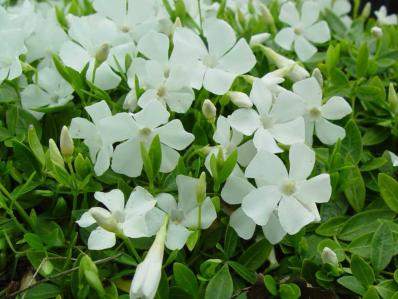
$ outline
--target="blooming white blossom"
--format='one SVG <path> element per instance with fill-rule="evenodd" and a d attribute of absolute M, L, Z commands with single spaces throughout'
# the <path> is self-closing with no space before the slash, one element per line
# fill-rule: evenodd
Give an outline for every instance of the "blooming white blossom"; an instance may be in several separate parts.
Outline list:
<path fill-rule="evenodd" d="M 293 91 L 303 99 L 306 104 L 306 111 L 304 115 L 306 126 L 306 143 L 312 146 L 312 138 L 315 129 L 315 134 L 322 143 L 330 145 L 335 143 L 339 138 L 342 139 L 345 137 L 345 129 L 332 123 L 328 120 L 337 120 L 341 119 L 352 112 L 350 105 L 341 96 L 335 96 L 331 98 L 324 104 L 322 104 L 322 90 L 318 82 L 315 78 L 312 77 L 298 82 L 293 85 Z"/>
<path fill-rule="evenodd" d="M 156 235 L 155 239 L 148 252 L 144 260 L 137 266 L 134 277 L 131 284 L 130 291 L 130 299 L 137 299 L 141 298 L 148 299 L 153 299 L 155 296 L 160 282 L 161 276 L 162 264 L 164 252 L 164 248 L 166 236 L 166 231 L 168 222 L 168 218 L 166 216 L 163 224 L 160 228 Z"/>
<path fill-rule="evenodd" d="M 304 142 L 305 132 L 304 120 L 302 116 L 304 112 L 304 104 L 300 97 L 289 91 L 281 91 L 274 101 L 272 94 L 262 80 L 255 80 L 249 97 L 257 109 L 243 108 L 234 111 L 228 118 L 232 128 L 248 136 L 254 134 L 253 141 L 255 146 L 258 150 L 263 149 L 275 153 L 282 152 L 282 149 L 277 145 L 276 141 L 286 145 L 290 145 L 295 143 Z"/>
<path fill-rule="evenodd" d="M 192 66 L 193 76 L 191 86 L 196 89 L 200 89 L 203 86 L 207 90 L 215 94 L 220 95 L 225 94 L 230 88 L 236 77 L 246 73 L 254 67 L 256 60 L 247 42 L 243 39 L 236 41 L 235 33 L 229 24 L 224 21 L 217 19 L 208 19 L 203 22 L 203 34 L 207 41 L 207 47 L 205 44 L 195 32 L 186 28 L 177 28 L 174 34 L 173 42 L 179 52 L 175 54 L 181 57 L 188 57 L 194 60 Z"/>
<path fill-rule="evenodd" d="M 340 18 L 344 25 L 348 28 L 350 28 L 352 21 L 348 14 L 350 13 L 351 9 L 351 3 L 347 0 L 320 0 L 316 2 L 319 4 L 319 5 L 322 11 L 324 11 L 327 9 L 334 13 L 336 16 Z"/>
<path fill-rule="evenodd" d="M 387 9 L 384 5 L 380 7 L 378 11 L 375 11 L 375 14 L 377 18 L 378 23 L 381 25 L 397 25 L 398 23 L 398 18 L 396 14 L 387 15 Z"/>
<path fill-rule="evenodd" d="M 176 201 L 174 197 L 169 194 L 164 193 L 158 195 L 158 207 L 168 214 L 169 222 L 166 241 L 166 245 L 170 250 L 181 249 L 185 244 L 192 231 L 199 229 L 206 229 L 213 223 L 217 216 L 215 208 L 210 198 L 206 197 L 202 203 L 199 203 L 197 197 L 197 187 L 199 180 L 188 176 L 179 175 L 176 180 L 178 191 L 178 201 Z M 200 217 L 199 214 L 199 208 L 200 210 Z"/>
<path fill-rule="evenodd" d="M 108 90 L 117 87 L 121 79 L 113 70 L 126 71 L 124 68 L 126 55 L 134 55 L 135 49 L 135 43 L 131 42 L 120 44 L 120 33 L 114 23 L 108 19 L 97 14 L 81 17 L 69 16 L 70 27 L 68 32 L 73 41 L 69 40 L 64 43 L 60 50 L 60 56 L 64 64 L 80 72 L 88 65 L 86 76 L 87 80 L 91 81 L 104 90 Z"/>
<path fill-rule="evenodd" d="M 124 235 L 133 238 L 148 237 L 154 235 L 161 224 L 161 213 L 155 208 L 156 200 L 148 191 L 141 187 L 136 187 L 131 194 L 126 204 L 125 204 L 123 192 L 118 189 L 115 189 L 108 192 L 96 192 L 94 195 L 95 199 L 102 203 L 107 208 L 97 207 L 92 207 L 89 211 L 85 212 L 77 222 L 82 227 L 87 227 L 96 223 L 98 227 L 92 231 L 88 239 L 88 248 L 91 250 L 100 250 L 113 247 L 116 244 L 116 235 Z"/>
<path fill-rule="evenodd" d="M 46 107 L 48 108 L 62 106 L 64 105 L 73 99 L 72 94 L 74 90 L 67 81 L 65 81 L 59 73 L 54 68 L 46 67 L 39 70 L 37 74 L 37 84 L 29 84 L 21 93 L 21 103 L 23 107 L 31 112 L 35 117 L 39 119 L 43 116 L 43 112 L 34 111 L 34 109 Z"/>
<path fill-rule="evenodd" d="M 279 31 L 275 38 L 275 42 L 284 49 L 289 50 L 293 47 L 300 60 L 305 61 L 309 60 L 317 51 L 317 48 L 311 43 L 324 43 L 330 39 L 330 31 L 328 25 L 325 21 L 318 21 L 320 10 L 318 4 L 312 1 L 305 1 L 302 6 L 300 15 L 295 5 L 291 2 L 284 3 L 279 14 L 279 19 L 290 26 Z"/>
<path fill-rule="evenodd" d="M 6 29 L 0 28 L 0 40 L 2 40 L 2 45 L 0 49 L 0 83 L 2 83 L 5 79 L 12 80 L 18 77 L 22 74 L 22 67 L 19 58 L 19 56 L 25 53 L 27 49 L 24 44 L 24 32 L 19 29 Z"/>
<path fill-rule="evenodd" d="M 291 146 L 289 152 L 289 159 L 290 169 L 288 173 L 281 159 L 274 154 L 266 151 L 259 151 L 250 163 L 246 169 L 245 174 L 246 178 L 254 178 L 259 181 L 261 186 L 255 189 L 245 196 L 242 201 L 242 208 L 246 215 L 250 217 L 256 224 L 261 225 L 267 224 L 275 208 L 282 228 L 289 234 L 295 234 L 303 227 L 311 222 L 320 220 L 319 214 L 317 210 L 316 203 L 323 203 L 329 201 L 331 194 L 330 178 L 328 174 L 322 174 L 314 177 L 307 180 L 313 169 L 315 162 L 315 153 L 305 145 L 299 143 Z"/>

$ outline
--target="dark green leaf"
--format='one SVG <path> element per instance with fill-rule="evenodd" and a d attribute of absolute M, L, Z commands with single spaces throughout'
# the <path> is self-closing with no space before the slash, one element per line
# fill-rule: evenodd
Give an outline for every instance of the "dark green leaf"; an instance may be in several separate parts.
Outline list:
<path fill-rule="evenodd" d="M 384 173 L 380 173 L 378 176 L 378 183 L 380 190 L 381 195 L 383 199 L 389 208 L 396 213 L 398 213 L 398 183 L 395 179 Z"/>
<path fill-rule="evenodd" d="M 198 285 L 197 280 L 194 273 L 186 266 L 184 264 L 178 263 L 174 263 L 173 268 L 174 280 L 176 281 L 176 285 L 181 288 L 193 297 L 196 297 L 198 290 Z"/>
<path fill-rule="evenodd" d="M 221 269 L 210 281 L 206 288 L 205 295 L 205 299 L 231 299 L 233 292 L 233 282 L 230 274 L 228 269 L 228 265 L 224 265 Z"/>
<path fill-rule="evenodd" d="M 272 248 L 272 245 L 265 239 L 263 239 L 252 245 L 244 252 L 238 260 L 239 263 L 254 271 L 256 270 L 263 265 L 268 258 Z"/>
<path fill-rule="evenodd" d="M 368 286 L 372 285 L 375 280 L 375 275 L 373 270 L 369 264 L 363 259 L 357 255 L 353 255 L 351 261 L 351 269 L 352 273 L 357 280 L 361 283 L 363 287 L 368 288 Z"/>
<path fill-rule="evenodd" d="M 379 272 L 385 268 L 390 262 L 393 256 L 394 252 L 394 240 L 393 235 L 389 226 L 386 222 L 383 222 L 376 231 L 372 239 L 371 244 L 371 261 L 374 268 L 376 272 Z"/>

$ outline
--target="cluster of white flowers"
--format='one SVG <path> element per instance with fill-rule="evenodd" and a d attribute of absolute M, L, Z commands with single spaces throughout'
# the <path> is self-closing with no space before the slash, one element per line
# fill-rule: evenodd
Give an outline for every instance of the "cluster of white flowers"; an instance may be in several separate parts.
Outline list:
<path fill-rule="evenodd" d="M 124 112 L 113 113 L 109 102 L 95 101 L 84 107 L 83 116 L 72 118 L 70 132 L 73 139 L 82 139 L 88 149 L 97 177 L 109 171 L 133 178 L 141 176 L 144 168 L 142 149 L 149 150 L 154 139 L 159 137 L 161 154 L 160 173 L 170 173 L 175 169 L 181 156 L 191 146 L 197 147 L 194 134 L 185 128 L 182 115 L 192 110 L 196 113 L 202 108 L 204 117 L 214 126 L 213 143 L 200 149 L 207 154 L 203 165 L 212 176 L 217 177 L 211 160 L 226 161 L 233 153 L 237 153 L 237 162 L 222 188 L 221 198 L 235 209 L 230 216 L 230 224 L 243 239 L 253 237 L 257 225 L 261 226 L 266 238 L 273 244 L 280 242 L 286 234 L 295 234 L 309 223 L 321 220 L 316 204 L 329 201 L 332 191 L 328 173 L 310 176 L 316 163 L 313 134 L 321 144 L 332 145 L 345 137 L 345 129 L 332 122 L 351 114 L 351 106 L 340 95 L 324 99 L 320 71 L 313 78 L 302 64 L 278 53 L 274 49 L 293 50 L 301 62 L 309 61 L 319 51 L 314 44 L 321 45 L 330 40 L 332 34 L 324 17 L 325 12 L 335 13 L 349 29 L 352 20 L 347 16 L 352 6 L 345 0 L 302 1 L 299 7 L 292 1 L 279 1 L 278 22 L 273 19 L 266 5 L 269 1 L 247 1 L 227 0 L 224 8 L 212 1 L 183 0 L 190 22 L 183 24 L 179 18 L 171 19 L 168 10 L 175 7 L 174 1 L 166 8 L 161 0 L 92 0 L 92 14 L 81 16 L 68 14 L 68 7 L 59 8 L 65 16 L 61 23 L 53 5 L 24 1 L 14 7 L 0 9 L 0 34 L 3 44 L 0 54 L 0 82 L 14 80 L 20 85 L 21 105 L 40 120 L 50 108 L 61 107 L 74 100 L 75 87 L 60 74 L 52 56 L 56 56 L 67 67 L 84 75 L 90 85 L 111 93 L 123 83 Z M 114 246 L 118 237 L 138 238 L 158 235 L 148 257 L 163 255 L 164 244 L 169 250 L 182 249 L 193 232 L 209 228 L 217 218 L 216 207 L 206 193 L 205 175 L 198 178 L 179 175 L 175 177 L 179 195 L 149 191 L 137 185 L 126 203 L 122 191 L 96 192 L 94 197 L 106 208 L 92 207 L 76 222 L 82 227 L 96 225 L 88 240 L 89 249 L 100 250 Z M 241 13 L 245 19 L 266 17 L 267 24 L 286 26 L 275 32 L 261 32 L 248 40 L 239 36 L 229 23 L 216 17 L 220 8 Z M 132 287 L 131 298 L 138 296 L 154 297 L 153 290 L 142 285 L 146 275 L 146 261 L 137 268 L 137 277 Z M 255 53 L 267 57 L 273 71 L 268 73 L 251 72 L 258 62 Z M 395 16 L 388 16 L 383 8 L 376 14 L 380 26 L 398 23 Z M 288 151 L 288 171 L 283 159 Z M 292 80 L 292 84 L 281 85 L 286 79 Z M 91 121 L 84 116 L 86 111 Z"/>

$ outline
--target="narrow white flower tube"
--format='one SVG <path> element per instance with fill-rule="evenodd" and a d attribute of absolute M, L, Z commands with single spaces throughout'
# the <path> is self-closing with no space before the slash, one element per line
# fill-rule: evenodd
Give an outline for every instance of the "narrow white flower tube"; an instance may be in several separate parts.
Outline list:
<path fill-rule="evenodd" d="M 251 46 L 258 44 L 261 44 L 265 42 L 265 41 L 269 39 L 270 35 L 269 33 L 258 33 L 260 34 L 256 34 L 252 36 L 251 36 L 249 45 Z"/>
<path fill-rule="evenodd" d="M 336 254 L 333 250 L 328 247 L 324 247 L 324 248 L 321 254 L 321 259 L 323 263 L 328 263 L 333 265 L 337 265 L 338 263 L 338 259 Z"/>
<path fill-rule="evenodd" d="M 226 94 L 230 97 L 232 103 L 239 107 L 240 108 L 250 108 L 254 105 L 253 104 L 248 95 L 242 92 L 232 91 L 231 91 Z"/>
<path fill-rule="evenodd" d="M 130 292 L 130 299 L 136 299 L 141 298 L 148 299 L 152 299 L 155 297 L 157 290 L 161 277 L 161 270 L 163 258 L 165 242 L 167 234 L 168 216 L 166 216 L 164 220 L 163 224 L 156 235 L 154 242 L 148 252 L 144 260 L 137 266 L 135 274 L 131 285 Z"/>

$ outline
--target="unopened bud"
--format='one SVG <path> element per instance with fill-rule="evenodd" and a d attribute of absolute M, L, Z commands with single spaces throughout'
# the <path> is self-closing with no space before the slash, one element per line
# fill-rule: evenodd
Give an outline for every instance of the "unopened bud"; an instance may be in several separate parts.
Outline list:
<path fill-rule="evenodd" d="M 377 38 L 381 38 L 383 36 L 383 32 L 382 28 L 378 27 L 379 26 L 375 26 L 371 28 L 371 32 L 374 37 Z"/>
<path fill-rule="evenodd" d="M 362 11 L 361 16 L 365 19 L 366 19 L 370 16 L 372 7 L 370 2 L 367 2 L 364 7 Z"/>
<path fill-rule="evenodd" d="M 133 89 L 126 95 L 125 100 L 123 104 L 123 108 L 129 111 L 130 112 L 134 112 L 137 107 L 137 97 L 136 93 L 134 89 Z"/>
<path fill-rule="evenodd" d="M 69 159 L 73 154 L 74 150 L 74 144 L 68 129 L 66 126 L 63 126 L 60 137 L 60 149 L 62 154 L 65 159 Z"/>
<path fill-rule="evenodd" d="M 198 180 L 196 191 L 196 196 L 197 202 L 199 205 L 202 204 L 206 197 L 206 173 L 204 172 L 202 172 Z"/>
<path fill-rule="evenodd" d="M 262 4 L 260 4 L 260 10 L 264 20 L 267 25 L 273 25 L 274 23 L 274 19 L 271 13 L 266 5 Z"/>
<path fill-rule="evenodd" d="M 181 28 L 182 27 L 182 23 L 180 18 L 178 17 L 177 17 L 174 23 L 174 28 Z"/>
<path fill-rule="evenodd" d="M 312 77 L 315 78 L 320 86 L 321 88 L 323 85 L 323 76 L 319 68 L 315 68 L 312 73 Z"/>
<path fill-rule="evenodd" d="M 392 83 L 390 83 L 389 88 L 388 96 L 388 100 L 391 109 L 394 114 L 398 114 L 398 97 L 394 87 Z"/>
<path fill-rule="evenodd" d="M 63 168 L 64 168 L 64 161 L 62 156 L 54 140 L 53 139 L 49 139 L 49 152 L 50 160 L 54 163 Z"/>
<path fill-rule="evenodd" d="M 324 247 L 324 248 L 321 254 L 321 259 L 323 263 L 327 263 L 333 265 L 337 265 L 338 263 L 338 259 L 336 254 L 333 250 L 328 247 Z"/>
<path fill-rule="evenodd" d="M 95 61 L 97 66 L 101 65 L 103 62 L 107 60 L 109 54 L 110 48 L 109 44 L 105 43 L 101 45 L 97 51 L 95 57 Z"/>
<path fill-rule="evenodd" d="M 216 118 L 216 116 L 217 110 L 215 106 L 209 99 L 205 99 L 202 106 L 202 112 L 205 118 L 210 122 L 214 122 Z"/>
<path fill-rule="evenodd" d="M 230 97 L 232 103 L 241 108 L 250 108 L 254 105 L 253 104 L 248 95 L 242 92 L 232 91 L 231 91 L 226 94 Z"/>
<path fill-rule="evenodd" d="M 250 40 L 250 46 L 256 45 L 257 44 L 261 44 L 265 42 L 270 36 L 270 34 L 268 33 L 260 33 L 252 36 Z"/>
<path fill-rule="evenodd" d="M 110 232 L 117 233 L 119 233 L 120 230 L 118 224 L 116 220 L 109 211 L 103 208 L 99 207 L 94 207 L 89 210 L 89 211 L 91 215 L 95 220 L 98 225 L 104 229 Z"/>

